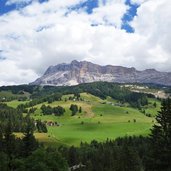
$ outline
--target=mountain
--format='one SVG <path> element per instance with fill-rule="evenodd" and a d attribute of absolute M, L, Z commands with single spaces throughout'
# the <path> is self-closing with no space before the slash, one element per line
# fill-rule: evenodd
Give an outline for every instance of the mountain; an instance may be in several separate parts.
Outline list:
<path fill-rule="evenodd" d="M 63 86 L 67 86 L 76 85 L 82 83 L 86 83 L 100 81 L 112 82 L 123 83 L 148 83 L 159 84 L 169 86 L 171 86 L 171 72 L 160 72 L 154 69 L 148 69 L 141 71 L 139 71 L 134 68 L 130 68 L 119 66 L 115 66 L 109 65 L 103 66 L 91 63 L 92 62 L 82 61 L 78 61 L 74 60 L 70 64 L 62 63 L 64 64 L 59 64 L 55 66 L 50 66 L 46 71 L 43 76 L 39 78 L 35 81 L 29 84 L 34 85 L 46 85 Z"/>

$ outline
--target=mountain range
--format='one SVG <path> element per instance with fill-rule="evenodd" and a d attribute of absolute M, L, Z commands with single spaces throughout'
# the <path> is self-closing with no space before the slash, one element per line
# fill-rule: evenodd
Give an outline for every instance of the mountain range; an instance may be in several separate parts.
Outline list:
<path fill-rule="evenodd" d="M 161 72 L 154 69 L 147 69 L 142 71 L 136 70 L 134 67 L 130 68 L 119 66 L 115 66 L 109 65 L 103 66 L 89 62 L 85 61 L 77 61 L 75 60 L 68 64 L 64 63 L 53 66 L 50 66 L 46 71 L 43 76 L 33 82 L 29 84 L 34 85 L 42 85 L 63 86 L 70 86 L 79 84 L 83 83 L 87 83 L 101 81 L 120 83 L 150 83 L 163 85 L 167 86 L 171 86 L 171 72 Z"/>

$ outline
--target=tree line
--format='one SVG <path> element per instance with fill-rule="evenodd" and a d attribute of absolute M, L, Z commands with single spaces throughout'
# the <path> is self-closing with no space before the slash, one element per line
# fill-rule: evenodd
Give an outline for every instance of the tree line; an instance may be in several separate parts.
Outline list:
<path fill-rule="evenodd" d="M 5 91 L 3 90 L 10 91 L 11 91 L 15 93 L 19 93 L 19 91 L 25 91 L 30 93 L 30 97 L 31 101 L 25 104 L 25 108 L 29 107 L 33 107 L 35 105 L 45 102 L 52 103 L 52 102 L 57 100 L 61 100 L 62 95 L 73 94 L 77 95 L 75 97 L 80 99 L 79 94 L 85 92 L 92 94 L 99 97 L 103 99 L 105 99 L 109 96 L 117 100 L 122 103 L 128 102 L 131 106 L 136 107 L 140 107 L 148 104 L 148 100 L 147 97 L 152 95 L 143 94 L 143 93 L 132 92 L 121 84 L 105 82 L 93 82 L 95 83 L 90 83 L 82 84 L 75 86 L 64 86 L 60 87 L 46 86 L 43 87 L 39 86 L 24 85 L 20 86 L 14 86 L 0 87 L 0 90 Z"/>
<path fill-rule="evenodd" d="M 61 116 L 65 113 L 65 109 L 63 107 L 59 106 L 55 107 L 51 107 L 50 105 L 46 106 L 47 105 L 42 105 L 40 109 L 42 110 L 43 115 L 50 115 L 54 114 L 56 116 Z"/>
<path fill-rule="evenodd" d="M 62 106 L 52 107 L 49 105 L 45 105 L 43 104 L 40 109 L 41 109 L 41 110 L 44 116 L 45 115 L 50 115 L 54 114 L 56 116 L 60 116 L 64 115 L 65 111 L 65 110 Z M 80 113 L 82 112 L 82 108 L 77 106 L 78 105 L 72 104 L 71 104 L 69 109 L 70 109 L 72 114 L 71 115 L 73 116 L 77 114 L 78 112 Z"/>
<path fill-rule="evenodd" d="M 148 96 L 153 96 L 151 95 L 147 95 L 142 93 L 132 92 L 127 88 L 123 86 L 121 86 L 121 84 L 105 82 L 93 82 L 95 83 L 91 83 L 81 84 L 76 86 L 66 87 L 51 87 L 45 86 L 43 90 L 42 89 L 42 93 L 45 92 L 48 94 L 51 94 L 52 92 L 56 92 L 64 94 L 77 94 L 81 93 L 86 92 L 101 98 L 104 99 L 105 99 L 109 96 L 116 100 L 120 101 L 122 103 L 128 102 L 130 105 L 137 108 L 148 104 Z M 34 96 L 35 97 L 41 94 L 41 92 L 37 93 L 35 93 Z"/>
<path fill-rule="evenodd" d="M 62 98 L 62 94 L 58 93 L 54 93 L 56 94 L 46 96 L 41 98 L 37 98 L 23 104 L 20 104 L 16 107 L 24 113 L 28 113 L 28 112 L 27 108 L 31 108 L 29 107 L 33 108 L 35 105 L 40 104 L 46 102 L 51 103 L 55 101 L 60 101 Z"/>

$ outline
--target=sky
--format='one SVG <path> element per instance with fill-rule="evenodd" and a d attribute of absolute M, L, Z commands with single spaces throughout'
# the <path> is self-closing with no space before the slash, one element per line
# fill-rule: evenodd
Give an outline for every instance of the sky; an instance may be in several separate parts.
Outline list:
<path fill-rule="evenodd" d="M 134 67 L 139 70 L 154 68 L 160 71 L 171 72 L 171 1 L 169 0 L 0 0 L 0 85 L 4 85 L 23 84 L 31 82 L 42 75 L 49 66 L 61 63 L 68 63 L 74 60 L 82 61 L 85 60 L 102 65 L 113 65 L 129 67 Z"/>

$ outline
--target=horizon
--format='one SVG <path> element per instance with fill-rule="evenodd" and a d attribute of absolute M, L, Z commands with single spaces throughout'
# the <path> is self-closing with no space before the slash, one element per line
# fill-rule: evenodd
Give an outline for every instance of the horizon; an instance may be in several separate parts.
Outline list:
<path fill-rule="evenodd" d="M 74 60 L 83 61 L 89 61 L 96 64 L 106 66 L 104 65 L 120 66 L 130 68 L 135 68 L 141 71 L 147 69 L 154 69 L 163 72 L 171 72 L 170 66 L 171 64 L 171 46 L 169 37 L 171 37 L 170 27 L 171 25 L 171 13 L 169 8 L 171 1 L 163 0 L 75 0 L 65 0 L 61 1 L 53 0 L 1 0 L 0 5 L 0 86 L 5 85 L 13 85 L 26 84 L 36 79 L 42 75 L 49 66 L 53 64 L 68 63 Z"/>
<path fill-rule="evenodd" d="M 68 62 L 63 63 L 59 63 L 54 65 L 51 65 L 47 68 L 46 68 L 42 74 L 43 75 L 41 75 L 34 80 L 32 80 L 29 82 L 27 82 L 19 84 L 14 84 L 0 85 L 0 87 L 7 86 L 13 86 L 24 85 L 28 85 L 33 82 L 39 78 L 41 78 L 45 73 L 48 69 L 48 68 L 53 67 L 60 65 L 69 65 L 73 62 L 75 61 L 80 63 L 81 62 L 85 62 L 90 63 L 94 65 L 97 65 L 103 67 L 111 66 L 114 67 L 122 67 L 128 69 L 134 69 L 139 72 L 150 70 L 153 70 L 158 72 L 167 73 L 171 73 L 171 72 L 167 71 L 169 72 L 165 71 L 161 71 L 154 68 L 148 68 L 140 70 L 138 70 L 138 69 L 134 67 L 130 67 L 115 65 L 108 64 L 104 65 L 99 65 L 101 64 L 94 63 L 90 61 L 82 60 L 83 61 L 75 60 L 71 60 L 73 61 L 66 63 Z M 138 84 L 138 82 L 134 82 L 136 83 L 129 83 L 132 84 Z M 130 84 L 128 83 L 122 83 L 125 84 Z M 114 82 L 112 83 L 116 83 L 118 82 Z M 97 82 L 99 81 L 94 81 Z M 139 83 L 142 84 L 144 83 Z M 55 85 L 50 85 L 53 86 Z M 105 80 L 104 82 L 106 82 Z M 144 84 L 146 84 L 145 82 Z M 47 85 L 48 87 L 48 84 Z"/>

